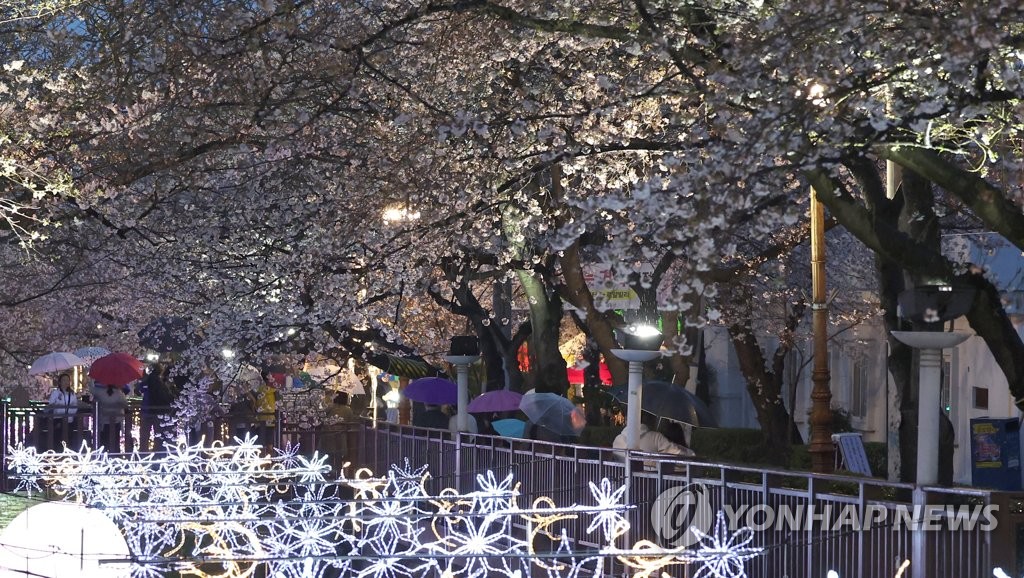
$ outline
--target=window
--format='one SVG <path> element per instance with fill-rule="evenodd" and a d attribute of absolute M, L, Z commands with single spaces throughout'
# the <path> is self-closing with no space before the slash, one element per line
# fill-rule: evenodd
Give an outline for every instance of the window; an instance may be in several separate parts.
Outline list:
<path fill-rule="evenodd" d="M 981 387 L 973 387 L 973 407 L 976 409 L 981 409 L 988 410 L 988 389 Z"/>
<path fill-rule="evenodd" d="M 870 364 L 866 363 L 865 355 L 858 355 L 853 361 L 851 365 L 851 400 L 849 409 L 851 417 L 862 418 L 866 418 L 868 411 L 868 401 L 870 394 Z"/>
<path fill-rule="evenodd" d="M 940 405 L 943 411 L 947 414 L 949 414 L 951 407 L 951 364 L 948 360 L 944 360 L 942 364 L 941 384 L 940 393 Z"/>

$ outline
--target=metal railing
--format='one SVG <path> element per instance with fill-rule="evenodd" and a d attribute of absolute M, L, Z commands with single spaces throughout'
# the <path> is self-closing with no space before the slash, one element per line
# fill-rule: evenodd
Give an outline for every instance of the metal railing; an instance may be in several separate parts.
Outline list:
<path fill-rule="evenodd" d="M 875 479 L 745 467 L 637 453 L 610 449 L 468 434 L 371 422 L 302 429 L 288 425 L 278 414 L 258 432 L 269 446 L 297 445 L 306 453 L 329 451 L 336 472 L 347 461 L 355 468 L 364 467 L 381 474 L 393 464 L 426 465 L 431 475 L 426 488 L 432 493 L 449 487 L 464 491 L 473 491 L 477 475 L 491 471 L 500 476 L 513 473 L 525 505 L 544 495 L 561 505 L 593 503 L 588 483 L 606 478 L 616 485 L 627 485 L 630 531 L 621 545 L 647 539 L 660 544 L 650 516 L 658 496 L 667 490 L 698 483 L 703 487 L 712 511 L 758 506 L 821 511 L 845 506 L 860 517 L 849 524 L 829 528 L 818 524 L 776 525 L 755 533 L 752 545 L 764 548 L 763 554 L 747 562 L 748 576 L 769 578 L 825 576 L 830 568 L 845 577 L 892 578 L 903 561 L 913 557 L 915 543 L 926 552 L 927 576 L 956 578 L 991 575 L 994 566 L 1017 570 L 1018 527 L 1024 529 L 1024 503 L 1019 494 L 964 488 L 922 488 Z M 998 532 L 979 527 L 915 532 L 907 521 L 896 516 L 900 509 L 913 511 L 914 503 L 983 506 L 999 505 Z M 7 448 L 19 444 L 64 442 L 45 429 L 46 418 L 31 408 L 10 408 L 2 404 L 3 488 L 7 488 Z M 236 432 L 227 416 L 192 434 L 198 439 L 229 441 Z M 86 443 L 96 443 L 93 413 L 76 415 L 72 431 L 85 432 Z M 568 528 L 570 538 L 591 547 L 583 521 Z M 143 420 L 137 405 L 128 412 L 127 424 L 136 424 Z M 126 426 L 122 441 L 128 443 L 138 428 Z M 861 524 L 872 512 L 885 523 Z"/>
<path fill-rule="evenodd" d="M 833 524 L 808 523 L 806 514 L 801 523 L 767 524 L 765 530 L 754 532 L 752 545 L 764 548 L 763 554 L 747 562 L 748 576 L 765 578 L 825 576 L 828 570 L 862 578 L 893 578 L 902 562 L 913 557 L 915 536 L 926 553 L 927 576 L 952 578 L 990 576 L 997 561 L 1010 559 L 992 550 L 997 535 L 980 524 L 968 528 L 915 531 L 905 513 L 914 514 L 914 504 L 961 506 L 990 506 L 1000 502 L 1000 492 L 967 488 L 922 488 L 878 479 L 752 468 L 646 454 L 616 450 L 432 430 L 383 423 L 364 429 L 358 464 L 380 473 L 392 464 L 409 460 L 412 466 L 427 464 L 431 475 L 429 491 L 450 487 L 463 491 L 471 491 L 476 475 L 491 470 L 498 476 L 513 472 L 526 504 L 541 496 L 550 496 L 557 504 L 592 503 L 588 482 L 606 478 L 618 485 L 627 484 L 630 530 L 625 543 L 648 540 L 661 544 L 650 517 L 656 498 L 668 489 L 699 483 L 705 490 L 713 512 L 729 508 L 733 513 L 758 506 L 762 513 L 754 519 L 765 522 L 764 505 L 776 513 L 783 505 L 796 512 L 837 512 L 842 508 L 855 518 L 833 518 Z M 1000 532 L 1015 533 L 1017 521 L 1010 512 L 999 511 Z M 586 544 L 585 527 L 573 527 L 568 535 Z M 873 515 L 876 523 L 865 522 Z"/>

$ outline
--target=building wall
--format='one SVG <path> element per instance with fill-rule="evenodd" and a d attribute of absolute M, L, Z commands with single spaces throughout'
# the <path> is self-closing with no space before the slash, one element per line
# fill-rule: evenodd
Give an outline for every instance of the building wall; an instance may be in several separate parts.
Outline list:
<path fill-rule="evenodd" d="M 887 402 L 886 342 L 881 327 L 874 324 L 864 324 L 854 329 L 844 332 L 830 341 L 830 360 L 832 407 L 846 410 L 851 416 L 851 425 L 863 434 L 865 441 L 886 441 Z M 711 386 L 711 408 L 722 427 L 759 428 L 754 408 L 746 388 L 746 381 L 740 369 L 735 351 L 724 327 L 705 328 L 706 360 L 714 375 Z M 811 346 L 806 340 L 787 360 L 787 389 L 784 393 L 784 400 L 789 407 L 789 387 L 796 387 L 795 420 L 806 441 L 809 431 L 808 417 L 811 403 Z M 763 338 L 762 343 L 768 346 L 767 354 L 771 355 L 777 345 L 774 338 Z"/>
<path fill-rule="evenodd" d="M 746 381 L 741 372 L 737 356 L 726 329 L 722 327 L 709 327 L 704 330 L 704 338 L 706 362 L 712 375 L 709 390 L 711 398 L 710 408 L 721 428 L 759 428 L 754 408 L 746 388 Z"/>
<path fill-rule="evenodd" d="M 973 335 L 954 350 L 944 352 L 945 357 L 950 363 L 951 374 L 950 393 L 950 418 L 955 428 L 956 436 L 954 455 L 954 483 L 971 485 L 971 457 L 970 420 L 974 418 L 1020 418 L 1021 413 L 1014 405 L 1005 376 L 996 363 L 984 341 L 975 335 L 965 320 L 961 318 L 954 329 Z M 987 407 L 979 407 L 976 401 L 975 387 L 985 391 L 988 399 Z M 1024 329 L 1021 323 L 1017 321 L 1018 334 Z"/>

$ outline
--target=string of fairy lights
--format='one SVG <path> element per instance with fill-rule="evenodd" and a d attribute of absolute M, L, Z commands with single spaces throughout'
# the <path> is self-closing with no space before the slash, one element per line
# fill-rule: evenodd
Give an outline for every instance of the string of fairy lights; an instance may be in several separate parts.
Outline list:
<path fill-rule="evenodd" d="M 132 578 L 160 578 L 170 569 L 184 576 L 249 578 L 258 575 L 291 578 L 332 575 L 366 578 L 409 578 L 431 575 L 454 578 L 517 578 L 540 575 L 555 578 L 610 575 L 614 564 L 639 578 L 670 576 L 671 566 L 694 565 L 689 575 L 704 578 L 745 578 L 745 562 L 763 551 L 751 545 L 754 535 L 748 527 L 731 533 L 721 512 L 709 533 L 698 532 L 696 546 L 667 549 L 647 541 L 624 545 L 629 528 L 623 487 L 606 479 L 589 483 L 591 504 L 557 504 L 551 497 L 538 497 L 525 505 L 513 474 L 501 475 L 491 471 L 475 475 L 475 489 L 461 492 L 453 488 L 429 493 L 427 468 L 398 464 L 379 477 L 366 469 L 330 480 L 327 455 L 302 456 L 292 447 L 277 450 L 267 457 L 254 436 L 225 444 L 170 445 L 165 453 L 118 455 L 90 449 L 38 452 L 32 447 L 9 448 L 9 463 L 22 491 L 31 496 L 45 491 L 102 512 L 122 530 L 131 556 L 107 561 L 129 565 Z M 568 530 L 585 526 L 584 537 Z"/>

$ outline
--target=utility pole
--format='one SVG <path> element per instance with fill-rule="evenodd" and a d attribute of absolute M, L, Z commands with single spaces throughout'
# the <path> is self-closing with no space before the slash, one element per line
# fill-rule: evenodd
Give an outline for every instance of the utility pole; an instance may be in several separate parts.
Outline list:
<path fill-rule="evenodd" d="M 830 389 L 830 373 L 828 361 L 828 323 L 829 319 L 825 275 L 825 247 L 824 208 L 816 198 L 816 193 L 812 187 L 810 193 L 811 263 L 812 281 L 812 301 L 813 359 L 810 425 L 810 444 L 809 451 L 812 461 L 812 471 L 816 473 L 831 473 L 834 469 L 834 446 L 831 438 L 832 430 L 831 394 Z"/>

